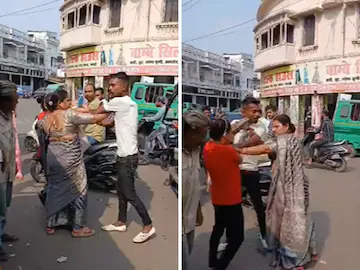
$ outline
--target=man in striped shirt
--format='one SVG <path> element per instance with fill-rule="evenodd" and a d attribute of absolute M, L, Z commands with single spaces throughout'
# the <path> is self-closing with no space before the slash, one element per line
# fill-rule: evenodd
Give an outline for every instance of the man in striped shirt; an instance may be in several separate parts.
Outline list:
<path fill-rule="evenodd" d="M 310 158 L 307 164 L 311 167 L 314 156 L 315 149 L 318 149 L 325 144 L 334 141 L 334 127 L 332 122 L 330 118 L 329 117 L 329 111 L 325 109 L 324 108 L 322 115 L 322 122 L 320 127 L 317 133 L 318 139 L 311 143 L 309 149 Z"/>

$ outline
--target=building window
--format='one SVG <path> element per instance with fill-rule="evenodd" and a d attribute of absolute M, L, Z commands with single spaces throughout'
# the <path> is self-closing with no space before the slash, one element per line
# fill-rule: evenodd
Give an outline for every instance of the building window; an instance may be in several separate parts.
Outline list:
<path fill-rule="evenodd" d="M 345 105 L 341 108 L 340 113 L 340 118 L 348 118 L 349 114 L 349 112 L 350 110 L 348 105 Z"/>
<path fill-rule="evenodd" d="M 281 25 L 279 24 L 280 25 L 276 25 L 273 29 L 273 43 L 271 44 L 276 45 L 280 44 L 281 29 Z"/>
<path fill-rule="evenodd" d="M 286 38 L 287 43 L 289 43 L 293 44 L 294 42 L 294 26 L 290 24 L 287 24 L 286 26 L 287 40 Z"/>
<path fill-rule="evenodd" d="M 84 6 L 80 8 L 79 11 L 79 26 L 85 25 L 86 24 L 87 10 L 87 6 Z"/>
<path fill-rule="evenodd" d="M 62 32 L 66 30 L 66 17 L 62 17 Z"/>
<path fill-rule="evenodd" d="M 67 29 L 71 29 L 75 27 L 75 12 L 72 12 L 68 14 L 67 19 Z"/>
<path fill-rule="evenodd" d="M 263 50 L 269 47 L 268 40 L 268 36 L 269 36 L 268 32 L 266 32 L 262 34 L 261 37 L 261 50 Z"/>
<path fill-rule="evenodd" d="M 100 7 L 96 5 L 94 5 L 93 8 L 93 23 L 96 24 L 100 24 L 100 15 L 101 7 Z"/>
<path fill-rule="evenodd" d="M 256 52 L 259 52 L 260 48 L 260 41 L 259 43 L 260 40 L 258 36 L 255 41 L 256 43 Z"/>
<path fill-rule="evenodd" d="M 360 104 L 353 104 L 352 107 L 351 116 L 351 120 L 354 121 L 360 121 Z"/>
<path fill-rule="evenodd" d="M 109 1 L 110 17 L 109 28 L 115 28 L 120 27 L 121 11 L 122 1 L 120 0 L 111 0 Z"/>
<path fill-rule="evenodd" d="M 315 15 L 310 15 L 304 18 L 304 35 L 303 44 L 304 46 L 308 46 L 315 45 L 315 30 L 316 20 Z"/>
<path fill-rule="evenodd" d="M 178 0 L 166 0 L 165 3 L 164 21 L 165 22 L 178 22 Z"/>

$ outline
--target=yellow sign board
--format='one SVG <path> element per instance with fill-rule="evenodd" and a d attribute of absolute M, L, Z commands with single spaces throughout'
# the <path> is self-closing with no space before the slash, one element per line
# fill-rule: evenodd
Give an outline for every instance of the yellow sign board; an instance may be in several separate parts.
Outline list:
<path fill-rule="evenodd" d="M 96 48 L 95 46 L 91 47 L 90 47 L 74 50 L 67 53 L 66 62 L 66 70 L 73 69 L 88 68 L 95 67 L 99 66 L 100 58 L 100 53 Z"/>
<path fill-rule="evenodd" d="M 282 67 L 281 67 L 266 71 L 262 73 L 261 88 L 269 88 L 278 87 L 293 86 L 295 83 L 295 67 L 293 66 L 284 66 Z"/>

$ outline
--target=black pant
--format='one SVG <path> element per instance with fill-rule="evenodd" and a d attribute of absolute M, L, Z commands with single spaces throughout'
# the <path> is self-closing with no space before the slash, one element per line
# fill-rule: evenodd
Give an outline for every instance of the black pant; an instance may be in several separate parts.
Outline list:
<path fill-rule="evenodd" d="M 152 221 L 149 215 L 145 206 L 141 200 L 138 196 L 135 190 L 135 184 L 134 186 L 136 172 L 138 164 L 138 154 L 130 156 L 124 157 L 118 157 L 117 162 L 117 193 L 119 200 L 119 210 L 118 221 L 125 223 L 127 220 L 127 206 L 128 202 L 134 207 L 140 216 L 144 225 L 144 226 L 151 225 Z"/>
<path fill-rule="evenodd" d="M 236 205 L 226 206 L 220 206 L 214 205 L 215 217 L 215 224 L 210 238 L 209 261 L 209 267 L 214 268 L 217 270 L 225 270 L 228 266 L 233 258 L 240 247 L 244 239 L 244 220 L 242 207 L 241 203 Z M 225 250 L 219 259 L 217 259 L 218 248 L 219 242 L 225 230 L 228 244 Z"/>
<path fill-rule="evenodd" d="M 309 148 L 309 155 L 312 160 L 314 157 L 314 152 L 316 148 L 320 148 L 323 145 L 327 143 L 327 140 L 316 140 L 318 141 L 314 141 L 310 143 Z"/>
<path fill-rule="evenodd" d="M 257 171 L 241 171 L 242 183 L 242 185 L 246 188 L 246 192 L 248 193 L 253 204 L 254 208 L 256 212 L 259 225 L 261 234 L 264 239 L 266 238 L 266 225 L 265 208 L 262 199 L 261 195 L 260 178 L 260 173 Z"/>

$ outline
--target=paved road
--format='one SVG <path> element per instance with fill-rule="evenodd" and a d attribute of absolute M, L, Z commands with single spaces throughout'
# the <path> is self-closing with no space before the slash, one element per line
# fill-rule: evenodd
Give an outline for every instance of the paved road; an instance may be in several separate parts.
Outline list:
<path fill-rule="evenodd" d="M 5 246 L 7 251 L 15 256 L 2 266 L 7 270 L 55 270 L 59 269 L 80 270 L 130 270 L 134 269 L 145 270 L 168 270 L 177 269 L 178 262 L 177 201 L 175 194 L 167 187 L 162 184 L 167 177 L 167 173 L 155 166 L 140 167 L 138 171 L 141 180 L 137 181 L 137 190 L 149 210 L 157 230 L 157 237 L 144 244 L 132 244 L 132 238 L 141 230 L 141 220 L 133 208 L 129 206 L 129 227 L 127 233 L 107 233 L 100 230 L 101 226 L 114 221 L 117 216 L 117 199 L 115 194 L 107 194 L 99 192 L 90 192 L 88 210 L 88 225 L 97 230 L 97 235 L 92 238 L 84 239 L 73 239 L 68 231 L 59 231 L 55 236 L 47 236 L 44 231 L 45 219 L 44 209 L 41 205 L 36 192 L 41 188 L 30 179 L 28 164 L 32 154 L 24 153 L 23 158 L 25 182 L 17 182 L 14 191 L 13 201 L 9 213 L 7 231 L 20 237 L 21 241 L 11 246 Z M 38 108 L 34 100 L 21 100 L 18 107 L 18 122 L 20 133 L 24 133 L 29 130 Z M 67 257 L 67 261 L 59 264 L 56 259 L 62 256 Z"/>
<path fill-rule="evenodd" d="M 358 270 L 360 263 L 360 211 L 359 213 L 360 205 L 360 176 L 359 178 L 360 159 L 352 159 L 349 164 L 349 172 L 345 173 L 335 173 L 327 170 L 315 169 L 308 171 L 311 185 L 311 214 L 316 224 L 319 250 L 321 254 L 321 262 L 316 265 L 313 269 L 320 270 L 329 270 L 350 269 Z M 228 270 L 266 270 L 275 269 L 268 266 L 269 260 L 257 252 L 258 243 L 257 236 L 259 231 L 257 227 L 256 218 L 256 214 L 252 210 L 246 209 L 244 213 L 246 226 L 245 241 Z M 205 221 L 203 226 L 197 229 L 196 240 L 196 245 L 191 262 L 194 270 L 201 269 L 206 269 L 207 264 L 208 246 L 209 236 L 211 232 L 213 223 L 213 209 L 208 202 L 204 208 Z"/>

